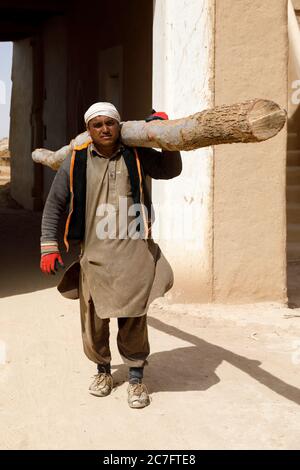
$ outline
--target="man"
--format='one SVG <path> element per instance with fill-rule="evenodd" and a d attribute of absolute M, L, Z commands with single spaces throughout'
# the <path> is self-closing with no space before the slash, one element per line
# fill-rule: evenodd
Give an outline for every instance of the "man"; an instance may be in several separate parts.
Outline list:
<path fill-rule="evenodd" d="M 68 250 L 70 240 L 80 240 L 81 244 L 79 279 L 79 292 L 83 345 L 86 356 L 97 364 L 97 374 L 89 389 L 91 394 L 102 397 L 109 395 L 113 387 L 113 380 L 111 374 L 109 340 L 109 322 L 112 317 L 118 317 L 118 330 L 117 345 L 123 360 L 129 367 L 128 403 L 131 408 L 142 408 L 150 404 L 148 391 L 143 381 L 143 372 L 149 352 L 146 312 L 153 299 L 164 294 L 173 284 L 172 270 L 158 247 L 150 237 L 151 223 L 151 202 L 145 179 L 147 175 L 153 178 L 170 179 L 180 174 L 182 167 L 180 153 L 143 148 L 136 149 L 124 146 L 120 140 L 120 116 L 116 108 L 110 103 L 96 103 L 87 110 L 84 116 L 89 138 L 83 145 L 74 147 L 72 154 L 67 157 L 56 174 L 44 208 L 42 223 L 41 250 L 41 268 L 44 273 L 54 273 L 59 265 L 64 266 L 58 247 L 57 236 L 58 221 L 69 203 L 69 214 L 66 224 L 64 240 Z M 168 118 L 164 113 L 157 113 L 149 119 Z M 75 271 L 72 265 L 60 285 L 64 283 L 64 279 Z"/>

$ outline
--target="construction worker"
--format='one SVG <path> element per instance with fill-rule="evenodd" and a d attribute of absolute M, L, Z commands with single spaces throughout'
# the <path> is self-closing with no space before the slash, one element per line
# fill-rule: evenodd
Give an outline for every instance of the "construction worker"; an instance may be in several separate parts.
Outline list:
<path fill-rule="evenodd" d="M 67 286 L 69 278 L 77 283 L 80 305 L 83 345 L 86 356 L 97 365 L 97 372 L 89 389 L 92 394 L 101 397 L 109 395 L 114 387 L 111 372 L 111 355 L 109 345 L 109 319 L 117 316 L 118 322 L 117 346 L 123 360 L 129 367 L 128 403 L 131 408 L 143 408 L 150 403 L 148 390 L 143 381 L 143 372 L 150 352 L 148 338 L 146 314 L 151 301 L 165 293 L 173 284 L 172 270 L 158 246 L 151 238 L 152 209 L 150 196 L 145 179 L 147 175 L 157 179 L 169 179 L 180 175 L 182 167 L 180 152 L 158 151 L 148 148 L 132 148 L 123 145 L 120 138 L 120 114 L 111 103 L 95 103 L 87 111 L 84 117 L 88 133 L 88 140 L 82 146 L 74 147 L 72 153 L 63 162 L 54 179 L 43 211 L 41 237 L 41 270 L 48 274 L 53 273 L 63 264 L 58 245 L 58 224 L 61 216 L 69 205 L 69 212 L 65 229 L 64 241 L 68 250 L 70 240 L 79 240 L 81 244 L 80 260 L 67 270 L 60 285 Z M 154 113 L 147 120 L 168 118 L 165 113 Z"/>

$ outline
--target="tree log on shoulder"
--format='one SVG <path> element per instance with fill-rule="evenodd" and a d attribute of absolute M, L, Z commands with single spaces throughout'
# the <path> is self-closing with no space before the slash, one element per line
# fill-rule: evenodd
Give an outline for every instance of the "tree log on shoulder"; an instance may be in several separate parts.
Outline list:
<path fill-rule="evenodd" d="M 129 121 L 121 124 L 121 139 L 125 145 L 137 147 L 151 147 L 174 151 L 186 151 L 218 144 L 260 142 L 272 138 L 281 130 L 286 121 L 286 111 L 270 100 L 256 99 L 233 105 L 225 105 L 206 110 L 184 118 L 164 121 L 158 120 L 149 122 L 141 121 Z M 34 161 L 57 169 L 75 145 L 81 144 L 88 139 L 87 133 L 82 133 L 71 144 L 55 152 L 44 149 L 37 149 L 31 154 Z"/>

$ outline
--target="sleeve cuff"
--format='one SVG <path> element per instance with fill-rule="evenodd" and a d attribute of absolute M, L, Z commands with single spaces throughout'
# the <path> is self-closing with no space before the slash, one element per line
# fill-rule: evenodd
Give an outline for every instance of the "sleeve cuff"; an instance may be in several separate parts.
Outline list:
<path fill-rule="evenodd" d="M 41 256 L 54 253 L 59 253 L 58 244 L 56 241 L 50 241 L 48 242 L 42 242 L 41 245 Z"/>

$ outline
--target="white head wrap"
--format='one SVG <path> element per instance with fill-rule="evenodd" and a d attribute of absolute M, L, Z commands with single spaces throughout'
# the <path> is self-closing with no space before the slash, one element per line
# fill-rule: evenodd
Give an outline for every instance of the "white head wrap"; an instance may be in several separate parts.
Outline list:
<path fill-rule="evenodd" d="M 116 120 L 120 123 L 121 119 L 119 113 L 113 104 L 106 102 L 99 102 L 92 105 L 91 105 L 89 109 L 85 112 L 84 118 L 86 125 L 87 125 L 90 120 L 98 116 L 103 115 L 109 117 L 110 117 Z"/>

